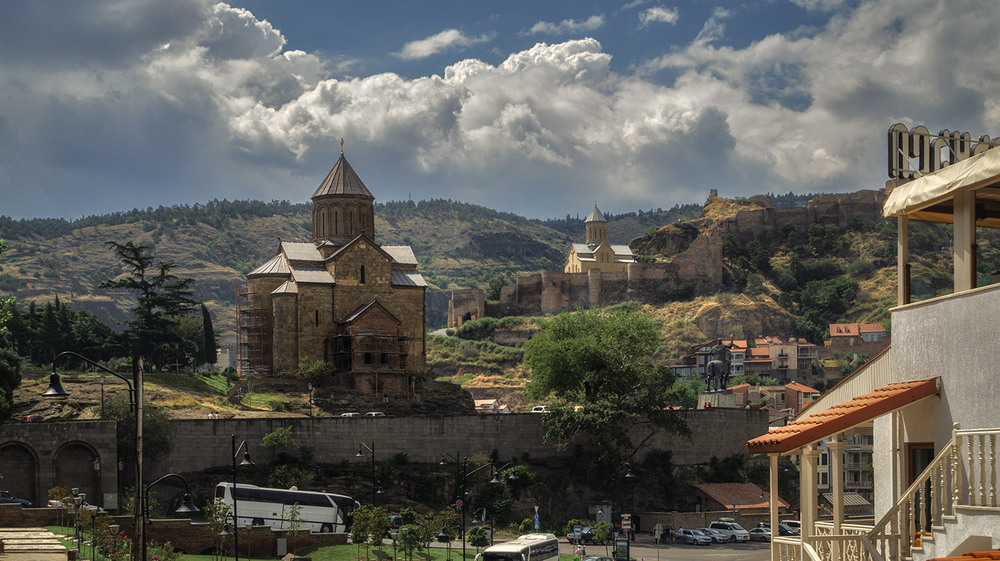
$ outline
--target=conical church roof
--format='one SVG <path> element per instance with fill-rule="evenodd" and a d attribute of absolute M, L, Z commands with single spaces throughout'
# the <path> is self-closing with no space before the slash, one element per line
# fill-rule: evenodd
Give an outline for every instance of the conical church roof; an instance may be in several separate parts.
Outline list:
<path fill-rule="evenodd" d="M 374 197 L 347 161 L 342 151 L 339 159 L 311 198 L 329 195 L 346 195 L 361 196 L 374 199 Z"/>
<path fill-rule="evenodd" d="M 595 203 L 595 207 L 585 220 L 585 223 L 598 222 L 608 222 Z"/>

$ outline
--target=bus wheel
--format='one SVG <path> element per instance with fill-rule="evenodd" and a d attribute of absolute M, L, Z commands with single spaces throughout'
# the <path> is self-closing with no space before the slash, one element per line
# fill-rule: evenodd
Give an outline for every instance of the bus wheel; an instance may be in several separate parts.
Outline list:
<path fill-rule="evenodd" d="M 334 530 L 333 529 L 331 524 L 322 524 L 321 529 L 321 533 L 330 533 Z"/>
<path fill-rule="evenodd" d="M 259 518 L 254 518 L 252 521 L 252 525 L 255 526 L 262 526 L 265 524 L 264 523 L 263 519 Z"/>

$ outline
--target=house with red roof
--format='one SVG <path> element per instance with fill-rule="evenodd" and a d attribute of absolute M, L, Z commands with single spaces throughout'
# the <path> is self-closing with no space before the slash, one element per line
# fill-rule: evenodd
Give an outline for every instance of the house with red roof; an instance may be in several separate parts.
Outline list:
<path fill-rule="evenodd" d="M 711 511 L 724 511 L 728 510 L 745 514 L 754 514 L 767 512 L 770 502 L 770 493 L 761 489 L 757 484 L 746 482 L 748 483 L 704 483 L 695 485 L 697 506 L 698 510 L 702 512 Z M 779 497 L 775 497 L 783 513 L 789 507 L 789 503 Z"/>

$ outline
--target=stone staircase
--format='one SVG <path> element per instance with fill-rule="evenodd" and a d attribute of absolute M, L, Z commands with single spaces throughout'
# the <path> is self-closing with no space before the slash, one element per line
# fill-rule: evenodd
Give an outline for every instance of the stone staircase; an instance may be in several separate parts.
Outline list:
<path fill-rule="evenodd" d="M 0 561 L 65 561 L 69 559 L 69 554 L 67 550 L 52 532 L 39 528 L 0 528 Z"/>

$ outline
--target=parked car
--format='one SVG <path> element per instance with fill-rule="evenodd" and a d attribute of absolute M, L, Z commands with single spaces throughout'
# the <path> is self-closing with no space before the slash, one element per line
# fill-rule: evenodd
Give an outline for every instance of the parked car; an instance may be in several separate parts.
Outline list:
<path fill-rule="evenodd" d="M 770 528 L 760 527 L 756 527 L 749 531 L 750 541 L 771 542 L 771 533 Z"/>
<path fill-rule="evenodd" d="M 721 534 L 718 530 L 707 528 L 700 528 L 698 530 L 708 535 L 712 538 L 713 543 L 723 543 L 727 541 L 727 538 Z"/>
<path fill-rule="evenodd" d="M 532 408 L 530 412 L 533 413 L 548 413 L 547 406 L 543 405 L 537 405 Z"/>
<path fill-rule="evenodd" d="M 378 411 L 369 411 L 364 414 L 364 417 L 376 418 L 379 417 L 384 417 L 386 416 L 384 412 Z"/>
<path fill-rule="evenodd" d="M 709 546 L 712 542 L 712 538 L 697 530 L 679 528 L 675 535 L 675 539 L 678 544 L 702 545 Z"/>
<path fill-rule="evenodd" d="M 607 543 L 606 541 L 601 541 L 599 542 L 595 540 L 592 527 L 583 527 L 581 530 L 581 538 L 580 542 L 583 544 L 598 544 L 603 545 Z M 567 536 L 567 540 L 571 545 L 576 543 L 575 533 L 571 532 Z"/>
<path fill-rule="evenodd" d="M 790 525 L 786 522 L 779 522 L 779 536 L 797 536 L 800 534 L 800 530 Z"/>
<path fill-rule="evenodd" d="M 340 414 L 340 417 L 345 418 L 352 418 L 359 417 L 362 415 L 358 412 L 346 412 Z"/>
<path fill-rule="evenodd" d="M 32 503 L 27 500 L 18 498 L 13 495 L 7 491 L 0 491 L 0 503 L 14 503 L 21 504 L 23 508 L 28 508 L 32 507 Z"/>
<path fill-rule="evenodd" d="M 40 415 L 28 415 L 24 418 L 25 422 L 39 422 L 44 421 L 44 416 Z"/>
<path fill-rule="evenodd" d="M 584 557 L 583 561 L 613 561 L 612 557 L 607 557 L 603 556 L 599 557 L 594 556 Z"/>
<path fill-rule="evenodd" d="M 745 542 L 749 541 L 749 533 L 742 526 L 731 519 L 720 519 L 711 523 L 709 528 L 719 531 L 729 542 Z"/>
<path fill-rule="evenodd" d="M 780 522 L 783 523 L 787 526 L 793 529 L 799 533 L 801 533 L 801 522 L 798 520 L 785 520 Z"/>

